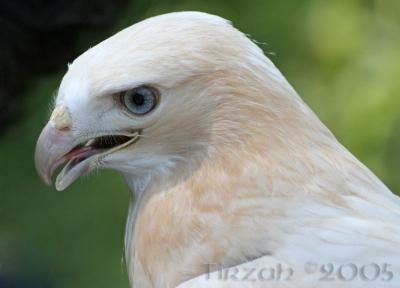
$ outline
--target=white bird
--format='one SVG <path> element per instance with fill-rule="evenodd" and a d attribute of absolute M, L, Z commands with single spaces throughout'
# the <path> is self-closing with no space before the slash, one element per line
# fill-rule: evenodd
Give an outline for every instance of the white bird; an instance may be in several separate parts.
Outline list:
<path fill-rule="evenodd" d="M 55 169 L 63 163 L 69 161 L 57 178 L 56 189 L 63 190 L 83 174 L 98 168 L 111 168 L 122 173 L 132 193 L 126 236 L 126 258 L 131 286 L 136 288 L 159 287 L 298 287 L 400 287 L 400 201 L 381 181 L 342 146 L 301 99 L 280 72 L 253 42 L 222 18 L 200 12 L 179 12 L 153 17 L 127 28 L 85 52 L 71 64 L 59 88 L 55 110 L 38 140 L 35 159 L 38 172 L 48 184 Z"/>

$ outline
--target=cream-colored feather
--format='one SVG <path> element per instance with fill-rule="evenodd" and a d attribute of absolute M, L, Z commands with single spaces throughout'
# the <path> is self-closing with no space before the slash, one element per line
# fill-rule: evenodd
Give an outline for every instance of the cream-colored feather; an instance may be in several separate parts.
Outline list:
<path fill-rule="evenodd" d="M 136 288 L 159 287 L 276 287 L 400 287 L 400 201 L 382 182 L 341 145 L 300 98 L 278 70 L 256 45 L 224 19 L 203 13 L 183 12 L 154 17 L 127 28 L 89 50 L 72 63 L 60 87 L 57 105 L 68 107 L 75 137 L 90 134 L 93 130 L 116 131 L 129 127 L 143 130 L 141 138 L 135 144 L 105 158 L 99 165 L 121 171 L 134 195 L 127 224 L 126 257 L 131 285 Z M 113 94 L 143 84 L 154 86 L 161 91 L 159 107 L 148 116 L 128 118 L 116 106 Z M 249 270 L 259 271 L 279 264 L 294 271 L 293 277 L 287 281 L 245 281 L 242 274 Z M 237 268 L 243 277 L 232 281 L 218 279 L 219 271 L 207 273 L 219 266 Z M 337 271 L 346 264 L 354 264 L 358 272 L 353 281 L 342 280 Z M 379 278 L 373 281 L 363 279 L 360 270 L 374 263 L 379 266 Z M 325 275 L 319 270 L 311 271 L 309 265 L 319 268 L 330 263 L 334 267 L 334 281 L 318 280 Z M 394 273 L 392 280 L 384 281 L 385 271 Z"/>

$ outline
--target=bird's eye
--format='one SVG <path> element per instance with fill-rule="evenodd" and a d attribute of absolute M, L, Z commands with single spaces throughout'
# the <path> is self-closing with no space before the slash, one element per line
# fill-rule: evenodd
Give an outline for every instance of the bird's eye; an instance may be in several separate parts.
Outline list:
<path fill-rule="evenodd" d="M 153 88 L 146 86 L 141 86 L 125 92 L 121 94 L 121 101 L 130 112 L 137 115 L 143 115 L 150 112 L 156 106 L 158 99 L 158 91 Z"/>

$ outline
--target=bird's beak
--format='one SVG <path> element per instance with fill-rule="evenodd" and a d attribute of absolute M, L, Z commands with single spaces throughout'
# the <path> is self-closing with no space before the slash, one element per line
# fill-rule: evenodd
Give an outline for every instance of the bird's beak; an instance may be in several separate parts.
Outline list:
<path fill-rule="evenodd" d="M 54 171 L 64 160 L 62 156 L 69 152 L 76 145 L 74 137 L 71 136 L 71 131 L 61 130 L 56 128 L 52 121 L 49 121 L 42 131 L 37 142 L 35 154 L 35 163 L 37 171 L 40 176 L 47 185 L 51 185 L 51 177 Z"/>
<path fill-rule="evenodd" d="M 63 106 L 57 106 L 54 110 L 49 121 L 40 134 L 37 144 L 35 154 L 35 163 L 38 173 L 47 185 L 51 185 L 51 177 L 55 169 L 68 159 L 64 156 L 69 154 L 68 152 L 72 150 L 77 143 L 75 137 L 72 136 L 71 125 L 72 127 L 72 121 L 68 109 Z M 76 178 L 80 176 L 77 173 Z"/>
<path fill-rule="evenodd" d="M 68 162 L 58 176 L 56 182 L 56 190 L 63 190 L 80 177 L 95 167 L 99 167 L 100 164 L 105 157 L 126 147 L 136 142 L 141 132 L 137 131 L 130 133 L 119 132 L 113 135 L 97 135 L 97 137 L 91 137 L 84 138 L 75 136 L 72 130 L 72 122 L 67 108 L 60 106 L 54 110 L 49 121 L 40 134 L 37 144 L 35 154 L 35 163 L 38 173 L 47 185 L 51 185 L 51 177 L 55 170 L 62 164 Z"/>
<path fill-rule="evenodd" d="M 35 154 L 35 163 L 38 173 L 47 185 L 51 185 L 51 176 L 58 167 L 65 162 L 69 161 L 57 178 L 56 185 L 56 190 L 63 190 L 75 180 L 87 172 L 91 168 L 89 158 L 98 152 L 98 150 L 78 144 L 76 137 L 73 136 L 71 131 L 72 121 L 68 109 L 63 106 L 57 106 L 54 110 L 49 121 L 40 134 L 37 144 Z"/>

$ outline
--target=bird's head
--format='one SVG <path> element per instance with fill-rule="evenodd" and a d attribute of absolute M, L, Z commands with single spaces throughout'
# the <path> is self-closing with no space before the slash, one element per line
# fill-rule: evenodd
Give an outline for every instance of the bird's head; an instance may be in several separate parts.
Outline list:
<path fill-rule="evenodd" d="M 118 33 L 85 52 L 71 64 L 59 88 L 53 112 L 37 143 L 35 159 L 38 172 L 49 185 L 52 174 L 59 165 L 67 163 L 56 180 L 56 189 L 63 190 L 82 175 L 95 168 L 109 168 L 139 176 L 156 171 L 167 171 L 184 163 L 191 165 L 197 161 L 212 154 L 213 149 L 229 150 L 230 145 L 250 139 L 253 135 L 245 133 L 261 124 L 250 120 L 262 117 L 275 117 L 274 111 L 267 106 L 278 108 L 273 96 L 268 99 L 261 95 L 276 95 L 281 89 L 287 89 L 284 78 L 256 45 L 222 18 L 195 12 L 183 12 L 163 15 L 145 20 Z M 284 109 L 290 110 L 291 105 L 287 104 Z M 259 83 L 270 83 L 267 87 Z"/>

